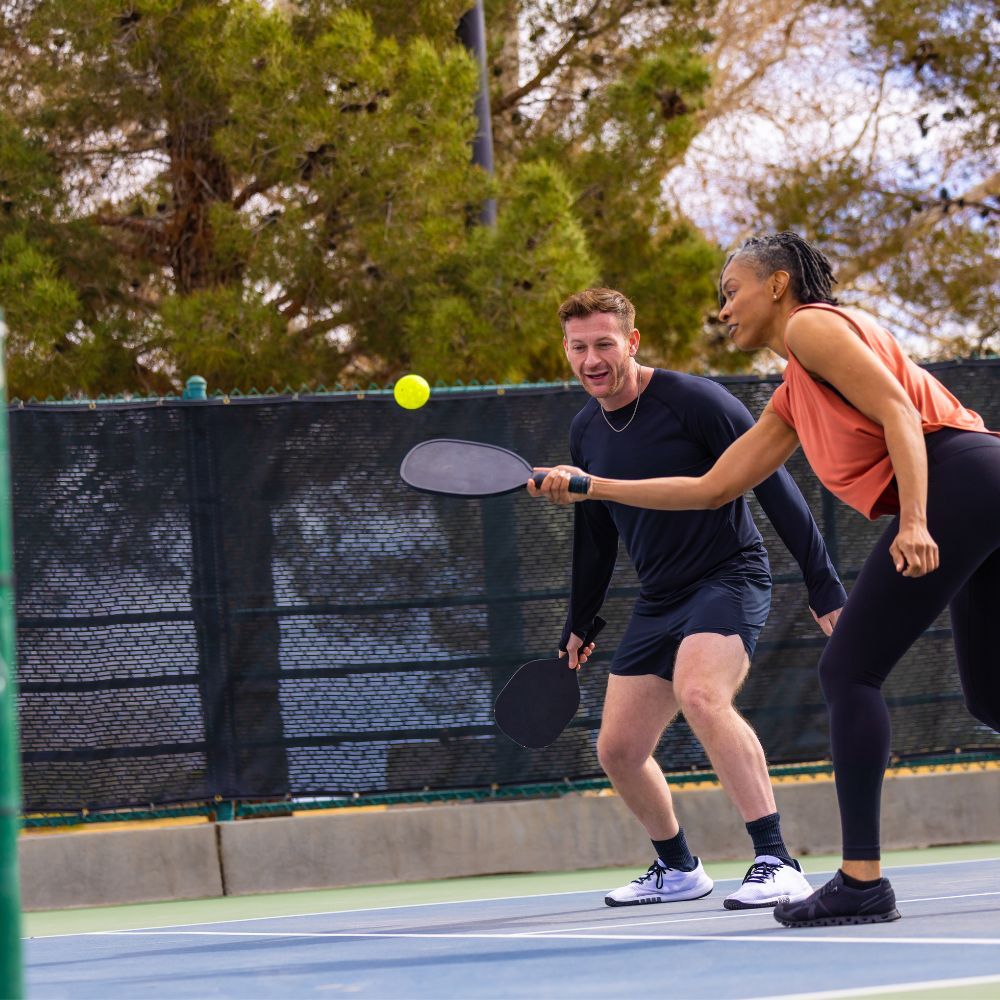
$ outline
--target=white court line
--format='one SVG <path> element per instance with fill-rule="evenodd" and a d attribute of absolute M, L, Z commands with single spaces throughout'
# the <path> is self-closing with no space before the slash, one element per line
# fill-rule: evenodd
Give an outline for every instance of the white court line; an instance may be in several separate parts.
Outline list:
<path fill-rule="evenodd" d="M 768 908 L 760 908 L 750 911 L 739 911 L 716 915 L 693 917 L 682 917 L 629 921 L 616 921 L 612 924 L 602 925 L 593 924 L 576 927 L 527 931 L 522 933 L 527 936 L 548 936 L 562 932 L 576 932 L 596 929 L 647 926 L 717 920 L 731 920 L 736 917 L 763 916 L 773 917 L 772 909 Z M 898 900 L 898 905 L 929 901 L 941 901 L 986 896 L 1000 895 L 1000 891 L 981 892 L 933 897 L 922 897 Z"/>
<path fill-rule="evenodd" d="M 942 896 L 928 897 L 916 897 L 897 901 L 900 903 L 905 904 L 929 901 L 939 901 L 977 897 L 986 896 L 1000 895 L 1000 891 L 983 891 L 983 892 L 959 894 Z"/>
<path fill-rule="evenodd" d="M 770 995 L 765 997 L 751 998 L 751 1000 L 822 1000 L 873 995 L 926 990 L 940 988 L 970 986 L 1000 983 L 1000 975 L 984 976 L 922 981 L 918 982 L 905 982 L 872 987 L 859 987 L 846 989 L 805 993 Z"/>
<path fill-rule="evenodd" d="M 350 908 L 342 910 L 327 910 L 311 912 L 257 916 L 178 924 L 157 925 L 113 931 L 87 931 L 35 936 L 40 939 L 90 936 L 96 934 L 121 934 L 158 931 L 170 931 L 177 928 L 210 926 L 250 922 L 331 916 L 358 913 L 372 913 L 424 907 L 453 906 L 468 903 L 483 903 L 575 895 L 590 895 L 607 892 L 607 889 L 590 889 L 518 895 L 502 897 L 487 897 L 471 899 L 443 900 L 439 901 Z M 215 901 L 210 899 L 182 901 L 186 904 Z M 303 892 L 316 891 L 337 892 L 338 888 L 326 890 L 302 890 Z M 355 890 L 359 887 L 338 887 L 347 890 Z M 35 938 L 23 938 L 30 941 Z M 476 876 L 485 878 L 491 876 Z M 726 881 L 741 881 L 735 879 Z"/>
<path fill-rule="evenodd" d="M 304 917 L 336 916 L 354 913 L 369 913 L 426 907 L 449 906 L 477 903 L 486 903 L 601 893 L 605 893 L 607 888 L 596 888 L 548 893 L 533 893 L 508 896 L 477 898 L 350 908 L 342 910 L 328 910 L 311 912 L 225 919 L 192 923 L 158 925 L 129 929 L 121 931 L 83 932 L 73 932 L 58 934 L 36 935 L 36 939 L 42 939 L 89 936 L 94 934 L 125 933 L 140 931 L 170 930 L 174 928 L 211 926 L 268 920 L 280 920 Z M 1000 857 L 989 858 L 917 863 L 907 865 L 887 866 L 887 870 L 898 871 L 913 869 L 969 864 L 987 864 L 1000 862 Z M 743 882 L 740 877 L 715 880 L 715 885 Z M 834 874 L 834 870 L 807 873 L 813 876 Z M 336 888 L 325 891 L 335 892 Z M 486 879 L 491 876 L 478 876 Z M 201 902 L 196 900 L 187 903 Z M 359 887 L 343 887 L 356 889 Z"/>
<path fill-rule="evenodd" d="M 597 929 L 647 926 L 737 919 L 755 917 L 773 917 L 771 908 L 757 908 L 752 910 L 730 911 L 720 914 L 690 917 L 677 917 L 643 920 L 617 920 L 610 924 L 594 924 L 577 927 L 552 928 L 520 932 L 527 937 L 546 936 L 558 933 L 567 933 Z"/>
<path fill-rule="evenodd" d="M 716 935 L 698 934 L 631 934 L 611 933 L 585 934 L 562 932 L 551 934 L 542 939 L 528 932 L 411 932 L 345 931 L 341 932 L 217 931 L 171 930 L 167 936 L 217 937 L 295 939 L 423 939 L 446 940 L 563 940 L 586 941 L 614 940 L 635 941 L 695 941 L 725 943 L 733 942 L 871 944 L 883 946 L 892 944 L 917 945 L 1000 946 L 1000 938 L 894 937 L 875 936 L 853 937 L 834 935 L 801 935 L 782 933 L 776 928 L 769 934 Z M 93 936 L 131 936 L 126 932 L 93 932 Z M 137 938 L 154 935 L 130 935 Z"/>
<path fill-rule="evenodd" d="M 773 918 L 771 908 L 759 908 L 753 910 L 735 911 L 699 916 L 668 917 L 656 919 L 628 920 L 615 920 L 611 923 L 593 923 L 576 927 L 548 928 L 515 932 L 518 937 L 539 937 L 563 934 L 646 926 L 654 926 L 747 918 Z M 1000 895 L 1000 891 L 983 892 L 934 897 L 921 897 L 897 901 L 900 905 L 928 901 L 941 901 L 975 897 Z M 95 934 L 133 936 L 155 936 L 156 932 L 162 930 L 157 928 L 152 931 L 134 930 L 91 932 Z M 282 932 L 266 932 L 284 936 L 297 936 L 295 931 Z M 163 933 L 183 935 L 187 931 L 167 929 Z M 244 933 L 251 937 L 254 933 L 235 931 L 229 934 L 237 936 Z M 386 931 L 371 933 L 392 935 L 397 932 Z M 211 930 L 203 934 L 213 934 Z"/>
<path fill-rule="evenodd" d="M 891 865 L 887 864 L 883 866 L 886 871 L 900 871 L 918 868 L 951 866 L 955 865 L 991 863 L 1000 861 L 1000 857 L 992 858 L 970 859 L 963 859 L 947 861 L 933 862 L 914 863 L 902 865 Z M 811 874 L 833 874 L 836 870 L 830 872 L 816 873 Z M 925 850 L 932 850 L 935 848 L 929 848 Z"/>

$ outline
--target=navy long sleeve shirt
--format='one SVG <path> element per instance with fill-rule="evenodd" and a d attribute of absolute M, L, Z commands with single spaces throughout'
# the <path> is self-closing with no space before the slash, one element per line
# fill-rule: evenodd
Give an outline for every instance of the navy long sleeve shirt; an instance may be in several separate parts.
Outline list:
<path fill-rule="evenodd" d="M 743 496 L 715 510 L 677 511 L 648 510 L 605 501 L 586 501 L 575 505 L 572 584 L 569 612 L 560 647 L 565 648 L 570 632 L 584 637 L 605 599 L 616 562 L 619 538 L 623 541 L 639 577 L 641 598 L 656 602 L 675 596 L 720 573 L 731 572 L 733 564 L 768 568 L 763 542 Z M 638 479 L 675 476 L 696 477 L 706 473 L 735 439 L 755 423 L 747 408 L 721 385 L 706 378 L 656 368 L 639 401 L 634 418 L 625 431 L 616 434 L 607 424 L 597 400 L 590 398 L 571 423 L 570 448 L 573 463 L 592 475 L 621 479 Z M 807 504 L 784 467 L 753 490 L 761 506 L 802 570 L 812 609 L 821 616 L 842 606 L 847 598 Z M 624 427 L 634 403 L 610 414 L 613 425 Z"/>

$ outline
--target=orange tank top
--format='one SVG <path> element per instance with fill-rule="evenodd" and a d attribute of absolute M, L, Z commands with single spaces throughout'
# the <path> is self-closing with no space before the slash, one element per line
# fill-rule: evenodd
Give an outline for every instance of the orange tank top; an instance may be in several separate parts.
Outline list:
<path fill-rule="evenodd" d="M 882 427 L 851 405 L 830 386 L 809 374 L 790 351 L 782 383 L 771 398 L 772 409 L 796 431 L 805 455 L 818 479 L 837 497 L 872 520 L 884 514 L 896 514 L 899 509 L 898 493 Z M 963 406 L 933 375 L 916 365 L 902 350 L 896 340 L 871 317 L 862 312 L 820 304 L 811 304 L 795 309 L 816 308 L 832 312 L 846 320 L 857 335 L 897 379 L 921 415 L 924 435 L 945 428 L 986 432 L 982 417 Z"/>

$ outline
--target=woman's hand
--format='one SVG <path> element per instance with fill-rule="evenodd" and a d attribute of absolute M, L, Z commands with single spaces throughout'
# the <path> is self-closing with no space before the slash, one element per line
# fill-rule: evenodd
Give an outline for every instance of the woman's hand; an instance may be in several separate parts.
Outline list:
<path fill-rule="evenodd" d="M 532 469 L 533 473 L 547 473 L 540 488 L 535 486 L 533 480 L 529 478 L 527 488 L 531 496 L 544 496 L 552 502 L 563 505 L 585 500 L 588 494 L 580 493 L 570 493 L 569 486 L 571 477 L 576 476 L 583 477 L 587 475 L 582 469 L 568 465 L 562 465 L 551 468 L 539 467 Z"/>
<path fill-rule="evenodd" d="M 890 553 L 897 571 L 908 577 L 920 577 L 937 569 L 940 563 L 938 546 L 922 521 L 909 524 L 902 525 L 890 548 Z"/>

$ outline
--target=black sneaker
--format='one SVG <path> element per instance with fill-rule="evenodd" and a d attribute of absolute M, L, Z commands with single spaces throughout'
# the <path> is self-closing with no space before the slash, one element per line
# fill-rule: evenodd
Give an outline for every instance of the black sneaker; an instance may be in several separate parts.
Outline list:
<path fill-rule="evenodd" d="M 788 927 L 808 927 L 842 925 L 893 921 L 901 917 L 896 905 L 894 892 L 888 879 L 882 878 L 876 886 L 866 889 L 853 888 L 844 883 L 843 873 L 839 870 L 831 880 L 815 892 L 801 900 L 778 904 L 773 911 L 776 921 Z"/>

